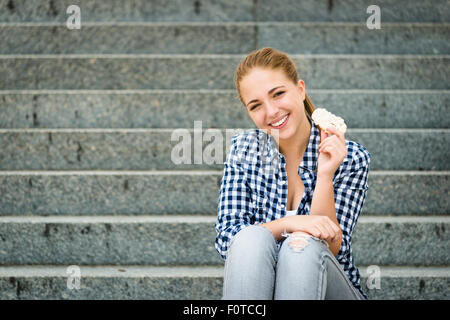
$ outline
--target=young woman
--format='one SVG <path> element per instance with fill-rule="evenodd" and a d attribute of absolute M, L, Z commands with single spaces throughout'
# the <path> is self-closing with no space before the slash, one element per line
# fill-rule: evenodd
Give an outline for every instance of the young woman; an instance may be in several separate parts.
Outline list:
<path fill-rule="evenodd" d="M 241 100 L 248 114 L 259 130 L 249 130 L 233 136 L 231 146 L 225 162 L 218 203 L 218 219 L 215 227 L 217 234 L 215 245 L 222 258 L 226 259 L 223 292 L 223 299 L 368 299 L 360 287 L 360 274 L 353 261 L 351 245 L 351 237 L 366 196 L 370 157 L 369 152 L 360 144 L 346 140 L 343 133 L 333 128 L 319 128 L 311 118 L 314 107 L 306 94 L 304 81 L 299 79 L 293 61 L 284 53 L 271 48 L 263 48 L 248 55 L 236 69 L 235 83 Z"/>

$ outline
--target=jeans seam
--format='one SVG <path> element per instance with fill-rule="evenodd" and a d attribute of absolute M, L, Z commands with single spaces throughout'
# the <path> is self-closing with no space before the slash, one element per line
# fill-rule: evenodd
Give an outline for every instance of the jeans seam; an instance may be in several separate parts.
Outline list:
<path fill-rule="evenodd" d="M 320 263 L 321 269 L 319 276 L 319 285 L 317 286 L 318 288 L 317 300 L 321 300 L 322 298 L 322 292 L 324 284 L 324 275 L 326 271 L 326 269 L 324 266 L 325 259 L 324 259 L 322 255 Z"/>
<path fill-rule="evenodd" d="M 222 297 L 222 301 L 225 297 L 225 284 L 229 282 L 227 281 L 228 277 L 228 270 L 227 265 L 232 254 L 230 248 L 231 248 L 231 244 L 229 248 L 228 247 L 228 252 L 224 267 L 224 279 L 223 284 Z"/>
<path fill-rule="evenodd" d="M 345 273 L 340 267 L 340 265 L 338 261 L 332 256 L 331 252 L 323 251 L 325 252 L 321 255 L 324 257 L 326 257 L 337 267 L 335 268 L 339 269 L 339 273 L 344 277 L 346 283 L 349 288 L 353 293 L 354 297 L 355 295 L 357 299 L 359 299 L 362 297 L 355 291 L 357 290 L 350 281 Z"/>

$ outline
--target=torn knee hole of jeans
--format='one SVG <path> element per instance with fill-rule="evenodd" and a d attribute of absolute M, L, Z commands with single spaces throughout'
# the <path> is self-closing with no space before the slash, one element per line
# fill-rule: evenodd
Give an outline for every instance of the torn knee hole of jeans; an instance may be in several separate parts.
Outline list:
<path fill-rule="evenodd" d="M 291 235 L 288 243 L 291 249 L 296 252 L 301 252 L 308 244 L 308 240 L 306 239 L 310 238 L 309 236 L 305 235 Z"/>

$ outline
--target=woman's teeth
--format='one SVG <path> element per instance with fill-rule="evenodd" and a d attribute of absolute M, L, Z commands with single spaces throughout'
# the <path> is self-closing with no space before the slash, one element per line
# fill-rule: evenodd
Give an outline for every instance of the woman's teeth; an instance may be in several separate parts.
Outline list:
<path fill-rule="evenodd" d="M 278 122 L 270 124 L 272 125 L 270 126 L 274 126 L 275 127 L 279 126 L 285 122 L 288 116 L 287 114 L 285 117 Z"/>

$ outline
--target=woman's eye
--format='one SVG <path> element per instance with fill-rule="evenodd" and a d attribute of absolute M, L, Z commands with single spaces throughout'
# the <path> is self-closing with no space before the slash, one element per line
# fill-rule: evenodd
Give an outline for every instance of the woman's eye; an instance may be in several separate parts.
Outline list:
<path fill-rule="evenodd" d="M 282 91 L 275 93 L 274 97 L 275 96 L 278 96 L 284 93 L 284 91 Z"/>
<path fill-rule="evenodd" d="M 254 105 L 249 109 L 252 110 L 253 110 L 261 104 L 256 104 L 258 105 Z"/>

